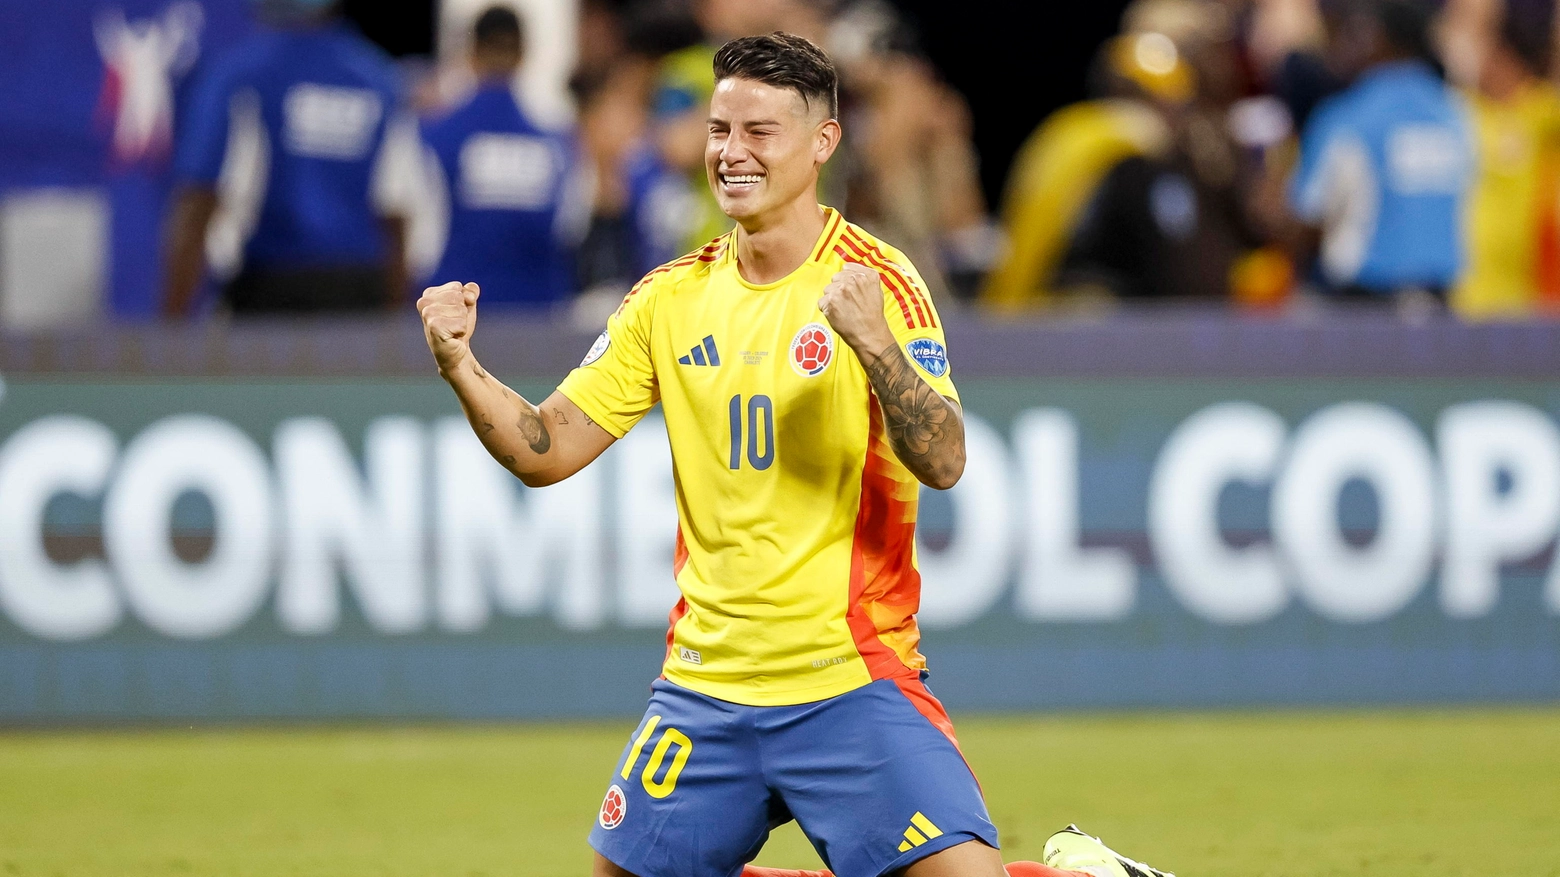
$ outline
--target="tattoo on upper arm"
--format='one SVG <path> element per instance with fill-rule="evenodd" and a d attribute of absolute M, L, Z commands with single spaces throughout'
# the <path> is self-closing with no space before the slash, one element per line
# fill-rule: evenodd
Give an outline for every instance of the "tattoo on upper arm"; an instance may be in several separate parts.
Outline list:
<path fill-rule="evenodd" d="M 561 425 L 567 425 L 568 421 L 563 410 L 558 408 L 554 408 L 555 422 Z"/>
<path fill-rule="evenodd" d="M 883 350 L 866 372 L 879 400 L 890 441 L 903 462 L 919 474 L 934 468 L 938 461 L 934 456 L 948 438 L 956 441 L 955 450 L 962 451 L 964 437 L 952 405 L 919 377 L 895 344 Z"/>
<path fill-rule="evenodd" d="M 539 455 L 547 454 L 551 445 L 551 438 L 539 409 L 532 405 L 526 405 L 522 409 L 517 425 L 532 451 Z"/>
<path fill-rule="evenodd" d="M 492 431 L 495 427 L 484 412 L 478 415 L 482 425 L 482 430 L 484 435 Z"/>

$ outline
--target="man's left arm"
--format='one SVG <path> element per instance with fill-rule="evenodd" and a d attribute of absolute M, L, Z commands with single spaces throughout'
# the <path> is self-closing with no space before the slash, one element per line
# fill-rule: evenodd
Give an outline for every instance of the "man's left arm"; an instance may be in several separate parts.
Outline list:
<path fill-rule="evenodd" d="M 938 393 L 917 371 L 905 355 L 884 314 L 882 280 L 877 272 L 862 265 L 848 264 L 832 279 L 818 305 L 842 340 L 852 348 L 863 365 L 880 404 L 889 440 L 901 462 L 925 485 L 940 490 L 951 488 L 963 473 L 966 457 L 962 412 L 956 402 Z"/>

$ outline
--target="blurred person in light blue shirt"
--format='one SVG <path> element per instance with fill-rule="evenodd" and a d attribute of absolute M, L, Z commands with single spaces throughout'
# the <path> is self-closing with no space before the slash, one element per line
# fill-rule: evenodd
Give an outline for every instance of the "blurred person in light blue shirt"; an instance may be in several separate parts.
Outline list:
<path fill-rule="evenodd" d="M 1461 106 L 1429 59 L 1428 39 L 1429 9 L 1411 0 L 1342 0 L 1330 10 L 1329 59 L 1335 70 L 1354 75 L 1351 85 L 1319 104 L 1301 134 L 1299 163 L 1289 185 L 1288 200 L 1296 217 L 1317 231 L 1318 268 L 1331 292 L 1350 298 L 1385 301 L 1409 293 L 1443 299 L 1465 261 L 1461 217 L 1471 176 L 1471 137 Z"/>
<path fill-rule="evenodd" d="M 570 135 L 537 127 L 516 100 L 512 85 L 522 60 L 523 24 L 509 8 L 494 6 L 475 20 L 471 61 L 479 82 L 475 93 L 459 108 L 424 125 L 423 137 L 435 158 L 435 201 L 447 207 L 447 240 L 431 282 L 476 282 L 482 289 L 483 305 L 545 308 L 568 301 L 576 290 L 573 254 L 589 218 L 589 191 L 580 182 L 576 144 Z"/>
<path fill-rule="evenodd" d="M 183 316 L 195 308 L 209 252 L 220 274 L 229 273 L 222 297 L 235 314 L 379 310 L 404 302 L 408 291 L 404 265 L 404 220 L 414 196 L 418 151 L 415 120 L 404 108 L 397 72 L 389 57 L 344 21 L 330 0 L 258 0 L 256 11 L 268 27 L 216 60 L 196 87 L 191 106 L 176 136 L 174 170 L 180 189 L 170 226 L 165 314 Z"/>

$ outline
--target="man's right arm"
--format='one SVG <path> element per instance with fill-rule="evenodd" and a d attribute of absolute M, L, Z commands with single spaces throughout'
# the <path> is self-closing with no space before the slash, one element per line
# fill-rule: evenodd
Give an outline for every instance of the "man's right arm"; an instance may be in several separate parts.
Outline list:
<path fill-rule="evenodd" d="M 487 373 L 470 352 L 470 338 L 474 328 L 479 291 L 476 284 L 451 283 L 425 290 L 417 304 L 425 329 L 425 335 L 443 378 L 452 386 L 471 426 L 490 454 L 531 488 L 559 482 L 589 464 L 614 442 L 616 438 L 584 414 L 571 400 L 556 390 L 540 405 L 534 405 Z"/>

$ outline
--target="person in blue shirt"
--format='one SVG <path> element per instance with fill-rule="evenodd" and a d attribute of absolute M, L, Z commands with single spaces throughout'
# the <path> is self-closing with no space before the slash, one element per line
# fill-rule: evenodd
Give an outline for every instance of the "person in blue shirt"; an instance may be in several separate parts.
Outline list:
<path fill-rule="evenodd" d="M 1335 69 L 1357 74 L 1348 87 L 1319 104 L 1302 130 L 1298 167 L 1290 182 L 1288 201 L 1295 216 L 1314 230 L 1319 272 L 1332 292 L 1346 297 L 1367 300 L 1443 298 L 1463 266 L 1462 215 L 1465 193 L 1471 181 L 1471 137 L 1458 101 L 1429 61 L 1428 9 L 1413 0 L 1346 0 L 1331 25 L 1329 52 Z"/>
<path fill-rule="evenodd" d="M 506 7 L 494 6 L 481 14 L 474 25 L 471 61 L 480 83 L 468 102 L 443 117 L 424 124 L 423 139 L 436 158 L 437 201 L 448 206 L 447 243 L 430 282 L 437 283 L 454 278 L 475 282 L 481 287 L 484 306 L 542 309 L 567 302 L 576 291 L 572 248 L 577 244 L 589 212 L 588 193 L 579 191 L 575 143 L 567 134 L 545 131 L 532 122 L 514 97 L 513 84 L 522 59 L 523 27 L 518 15 Z"/>
<path fill-rule="evenodd" d="M 167 316 L 185 316 L 196 310 L 209 254 L 218 280 L 226 278 L 222 298 L 235 314 L 371 310 L 398 306 L 406 300 L 405 219 L 415 195 L 419 153 L 415 118 L 405 109 L 396 70 L 388 56 L 344 22 L 332 0 L 258 0 L 256 9 L 267 28 L 214 61 L 193 94 L 191 108 L 175 138 L 174 172 L 178 187 L 167 243 L 168 276 L 162 309 Z"/>

